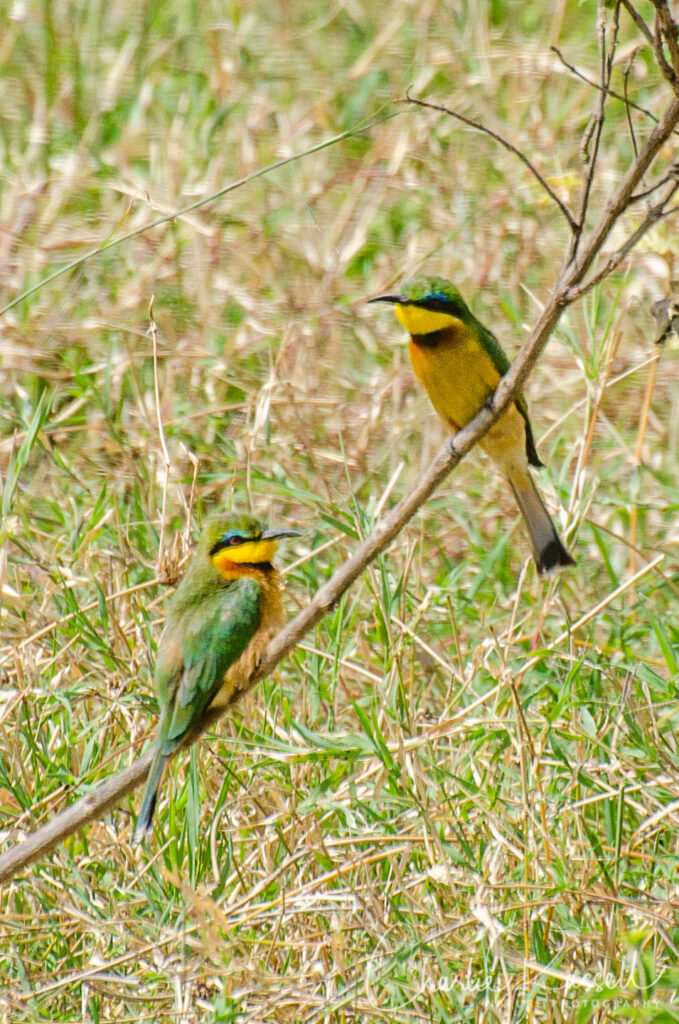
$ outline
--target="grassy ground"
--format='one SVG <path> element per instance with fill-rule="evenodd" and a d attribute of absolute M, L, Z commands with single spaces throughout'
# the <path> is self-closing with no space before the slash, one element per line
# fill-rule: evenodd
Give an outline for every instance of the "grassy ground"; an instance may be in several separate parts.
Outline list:
<path fill-rule="evenodd" d="M 46 0 L 7 7 L 0 51 L 0 279 L 4 304 L 83 253 L 374 116 L 397 115 L 366 132 L 265 175 L 208 206 L 138 235 L 55 279 L 5 314 L 0 323 L 1 614 L 0 807 L 3 840 L 9 845 L 138 755 L 155 726 L 151 668 L 165 599 L 204 511 L 233 501 L 305 531 L 281 552 L 292 614 L 346 556 L 377 515 L 410 486 L 442 442 L 443 433 L 415 381 L 391 310 L 364 303 L 420 268 L 454 278 L 512 355 L 552 285 L 568 237 L 562 220 L 517 158 L 452 119 L 391 103 L 408 89 L 482 118 L 525 150 L 568 202 L 581 184 L 579 148 L 596 96 L 548 51 L 551 43 L 592 76 L 598 67 L 593 4 L 428 3 L 146 4 Z M 163 788 L 152 847 L 140 854 L 130 844 L 139 793 L 0 890 L 0 1013 L 6 1021 L 679 1021 L 677 660 L 679 457 L 679 362 L 667 351 L 656 366 L 648 304 L 669 290 L 673 219 L 656 227 L 618 276 L 567 312 L 526 390 L 545 471 L 539 482 L 579 564 L 556 581 L 538 581 L 512 498 L 484 457 L 475 452 L 306 642 L 215 733 L 177 761 Z M 611 105 L 593 203 L 598 209 L 633 153 L 624 108 Z M 628 87 L 636 101 L 660 113 L 666 94 L 646 49 L 635 60 Z M 624 14 L 618 88 L 638 34 Z M 157 332 L 157 370 L 147 312 L 152 295 Z M 643 139 L 651 122 L 638 113 L 634 130 Z"/>

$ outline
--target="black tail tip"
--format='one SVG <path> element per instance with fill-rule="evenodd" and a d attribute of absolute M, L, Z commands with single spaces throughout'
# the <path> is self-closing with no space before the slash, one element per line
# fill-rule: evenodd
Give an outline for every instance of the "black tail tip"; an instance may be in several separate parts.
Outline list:
<path fill-rule="evenodd" d="M 540 576 L 546 576 L 562 568 L 575 565 L 575 561 L 566 549 L 560 540 L 556 536 L 547 546 L 541 550 L 536 558 L 538 572 Z"/>
<path fill-rule="evenodd" d="M 137 823 L 134 830 L 132 840 L 133 845 L 143 845 L 148 837 L 149 831 L 144 826 L 139 823 Z"/>
<path fill-rule="evenodd" d="M 152 831 L 152 823 L 156 802 L 155 794 L 147 807 L 143 807 L 137 820 L 134 831 L 132 840 L 134 844 L 143 844 Z"/>
<path fill-rule="evenodd" d="M 150 829 L 146 827 L 144 823 L 137 821 L 133 834 L 132 841 L 133 845 L 143 845 L 149 835 Z"/>

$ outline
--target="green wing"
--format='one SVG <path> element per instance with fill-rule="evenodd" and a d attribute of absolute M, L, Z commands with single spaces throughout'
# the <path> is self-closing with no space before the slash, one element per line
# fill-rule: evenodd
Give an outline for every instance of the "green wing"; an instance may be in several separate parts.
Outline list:
<path fill-rule="evenodd" d="M 494 335 L 478 321 L 474 317 L 474 325 L 478 332 L 480 343 L 487 353 L 500 376 L 504 376 L 510 367 L 510 362 L 500 344 Z"/>
<path fill-rule="evenodd" d="M 159 655 L 156 682 L 156 687 L 162 705 L 165 694 L 172 709 L 164 718 L 159 741 L 165 754 L 174 750 L 197 725 L 222 686 L 225 673 L 246 649 L 260 623 L 260 587 L 256 580 L 244 578 L 183 609 L 170 625 L 174 635 L 181 638 L 181 660 Z"/>
<path fill-rule="evenodd" d="M 481 343 L 499 374 L 503 377 L 510 368 L 510 362 L 500 344 L 492 333 L 476 320 L 475 324 L 479 330 Z M 539 468 L 543 465 L 537 453 L 526 402 L 521 393 L 514 403 L 526 423 L 526 453 L 529 464 Z"/>

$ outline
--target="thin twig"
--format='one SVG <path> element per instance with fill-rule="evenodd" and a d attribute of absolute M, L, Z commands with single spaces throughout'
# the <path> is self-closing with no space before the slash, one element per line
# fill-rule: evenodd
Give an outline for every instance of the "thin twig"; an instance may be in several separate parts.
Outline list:
<path fill-rule="evenodd" d="M 587 142 L 588 148 L 592 135 L 594 140 L 592 153 L 585 156 L 588 167 L 573 235 L 568 260 L 569 264 L 574 260 L 585 228 L 590 197 L 597 168 L 598 156 L 604 125 L 606 104 L 611 81 L 613 61 L 616 49 L 619 24 L 619 4 L 616 4 L 611 44 L 608 56 L 606 49 L 606 19 L 605 10 L 600 4 L 599 13 L 600 57 L 601 61 L 599 102 L 591 125 L 588 129 L 589 135 Z"/>
<path fill-rule="evenodd" d="M 675 89 L 679 81 L 679 51 L 678 28 L 677 23 L 674 19 L 671 14 L 666 0 L 654 0 L 654 4 L 659 15 L 667 45 L 670 52 L 671 60 L 675 78 Z"/>
<path fill-rule="evenodd" d="M 677 27 L 670 14 L 666 0 L 652 0 L 656 13 L 656 29 L 654 43 L 654 50 L 658 64 L 663 75 L 676 92 L 679 87 L 679 48 L 677 44 Z M 663 39 L 669 50 L 671 59 L 671 65 L 666 59 L 663 48 Z"/>
<path fill-rule="evenodd" d="M 599 252 L 612 229 L 629 204 L 630 198 L 660 150 L 679 123 L 679 99 L 675 96 L 668 106 L 663 116 L 652 131 L 638 158 L 628 169 L 608 203 L 600 220 L 590 233 L 585 246 L 572 265 L 566 267 L 559 285 L 559 292 L 563 281 L 568 280 L 570 289 L 580 284 L 591 264 L 595 255 Z M 564 300 L 568 303 L 570 296 L 564 296 Z"/>
<path fill-rule="evenodd" d="M 606 262 L 596 273 L 569 292 L 569 300 L 576 300 L 598 284 L 618 268 L 624 259 L 646 233 L 660 220 L 677 212 L 679 207 L 675 206 L 668 210 L 665 209 L 666 204 L 679 187 L 679 183 L 674 183 L 668 196 L 649 210 L 643 222 L 618 250 L 610 256 Z"/>
<path fill-rule="evenodd" d="M 563 65 L 568 70 L 576 77 L 588 85 L 598 90 L 602 88 L 600 84 L 586 75 L 566 60 L 562 53 L 555 45 L 549 48 L 555 53 Z M 608 90 L 608 96 L 625 104 L 648 117 L 657 123 L 658 119 L 650 110 L 632 101 L 627 101 L 625 96 L 612 90 Z"/>
<path fill-rule="evenodd" d="M 317 592 L 311 602 L 270 643 L 259 666 L 241 692 L 247 692 L 276 665 L 323 616 L 336 605 L 342 595 L 377 555 L 383 551 L 440 483 L 476 443 L 515 398 L 538 359 L 563 311 L 583 289 L 578 288 L 647 170 L 679 122 L 679 99 L 675 96 L 649 137 L 637 160 L 631 165 L 605 208 L 600 220 L 584 242 L 575 260 L 566 265 L 531 334 L 498 386 L 493 398 L 470 423 L 443 447 L 415 487 L 385 516 L 351 556 Z M 0 883 L 7 880 L 48 852 L 71 834 L 110 809 L 125 795 L 140 785 L 146 776 L 152 755 L 150 750 L 131 765 L 96 788 L 35 832 L 0 856 Z M 200 733 L 220 717 L 226 708 L 207 712 Z M 637 581 L 633 578 L 604 600 L 604 605 Z M 653 570 L 659 562 L 660 558 L 651 562 L 638 577 Z M 576 626 L 591 618 L 597 609 L 592 609 Z M 571 635 L 567 630 L 558 642 Z"/>
<path fill-rule="evenodd" d="M 157 327 L 153 313 L 155 296 L 153 293 L 149 302 L 149 327 L 147 332 L 151 334 L 152 342 L 153 370 L 154 380 L 154 396 L 156 416 L 160 445 L 163 457 L 164 471 L 161 513 L 161 525 L 158 549 L 158 563 L 156 571 L 159 571 L 160 561 L 163 557 L 164 537 L 166 520 L 167 500 L 167 494 L 171 467 L 171 463 L 166 443 L 162 419 L 158 373 L 157 332 Z"/>
<path fill-rule="evenodd" d="M 635 160 L 638 156 L 638 147 L 632 119 L 630 105 L 628 90 L 629 84 L 629 78 L 635 58 L 639 49 L 635 49 L 628 59 L 625 69 L 623 78 L 625 105 L 625 110 L 631 139 L 635 157 Z"/>
<path fill-rule="evenodd" d="M 405 98 L 399 102 L 404 102 L 445 113 L 455 118 L 468 126 L 488 135 L 513 154 L 527 167 L 542 187 L 559 208 L 572 230 L 576 230 L 577 224 L 567 207 L 523 152 L 502 136 L 482 123 L 475 120 L 445 106 L 415 98 L 406 92 Z"/>
<path fill-rule="evenodd" d="M 638 28 L 646 38 L 650 45 L 654 47 L 654 38 L 651 31 L 630 0 L 622 0 L 622 4 Z"/>
<path fill-rule="evenodd" d="M 321 151 L 339 142 L 368 131 L 372 128 L 398 115 L 399 111 L 392 112 L 376 117 L 346 131 L 326 139 L 300 152 L 273 162 L 221 188 L 207 196 L 201 198 L 178 210 L 142 225 L 125 235 L 113 239 L 92 249 L 53 272 L 14 298 L 0 310 L 1 316 L 48 284 L 94 257 L 101 254 L 153 229 L 181 218 L 259 178 L 305 157 Z"/>
<path fill-rule="evenodd" d="M 647 198 L 655 192 L 669 181 L 674 180 L 679 176 L 679 165 L 675 165 L 671 170 L 654 184 L 644 191 L 633 195 L 630 199 L 630 204 L 635 203 Z"/>

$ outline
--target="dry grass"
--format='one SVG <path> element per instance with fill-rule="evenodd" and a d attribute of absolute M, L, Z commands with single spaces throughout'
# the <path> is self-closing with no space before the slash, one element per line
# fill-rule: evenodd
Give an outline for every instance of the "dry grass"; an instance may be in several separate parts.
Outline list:
<path fill-rule="evenodd" d="M 377 114 L 400 112 L 374 129 L 263 176 L 215 203 L 135 237 L 52 281 L 2 317 L 0 467 L 2 471 L 0 785 L 3 838 L 11 844 L 138 753 L 154 728 L 151 670 L 165 597 L 203 510 L 233 501 L 305 529 L 304 541 L 284 552 L 291 611 L 307 598 L 368 529 L 379 505 L 404 492 L 437 448 L 442 432 L 414 380 L 392 316 L 363 302 L 423 266 L 456 280 L 512 354 L 551 285 L 567 229 L 523 166 L 489 140 L 443 117 L 389 103 L 408 87 L 485 120 L 525 150 L 568 202 L 580 183 L 578 148 L 595 99 L 548 51 L 550 42 L 594 76 L 597 66 L 593 12 L 576 4 L 557 5 L 550 21 L 541 5 L 379 4 L 115 5 L 47 1 L 41 8 L 15 6 L 0 48 L 1 274 L 6 302 L 81 253 Z M 474 454 L 305 644 L 214 735 L 178 761 L 161 798 L 152 853 L 130 848 L 136 797 L 0 891 L 1 1012 L 7 1021 L 574 1021 L 600 1020 L 679 1021 L 677 658 L 679 458 L 678 364 L 666 351 L 647 393 L 653 349 L 647 303 L 665 293 L 672 270 L 672 220 L 655 228 L 621 273 L 566 314 L 527 390 L 539 447 L 552 472 L 541 479 L 579 564 L 556 582 L 537 581 L 514 504 L 482 456 Z M 594 202 L 600 204 L 632 153 L 623 107 L 611 106 Z M 665 92 L 645 50 L 635 61 L 629 87 L 636 100 L 658 112 Z M 151 295 L 158 328 L 157 375 L 148 328 Z M 640 38 L 623 17 L 626 52 Z M 171 463 L 165 468 L 157 411 Z"/>

